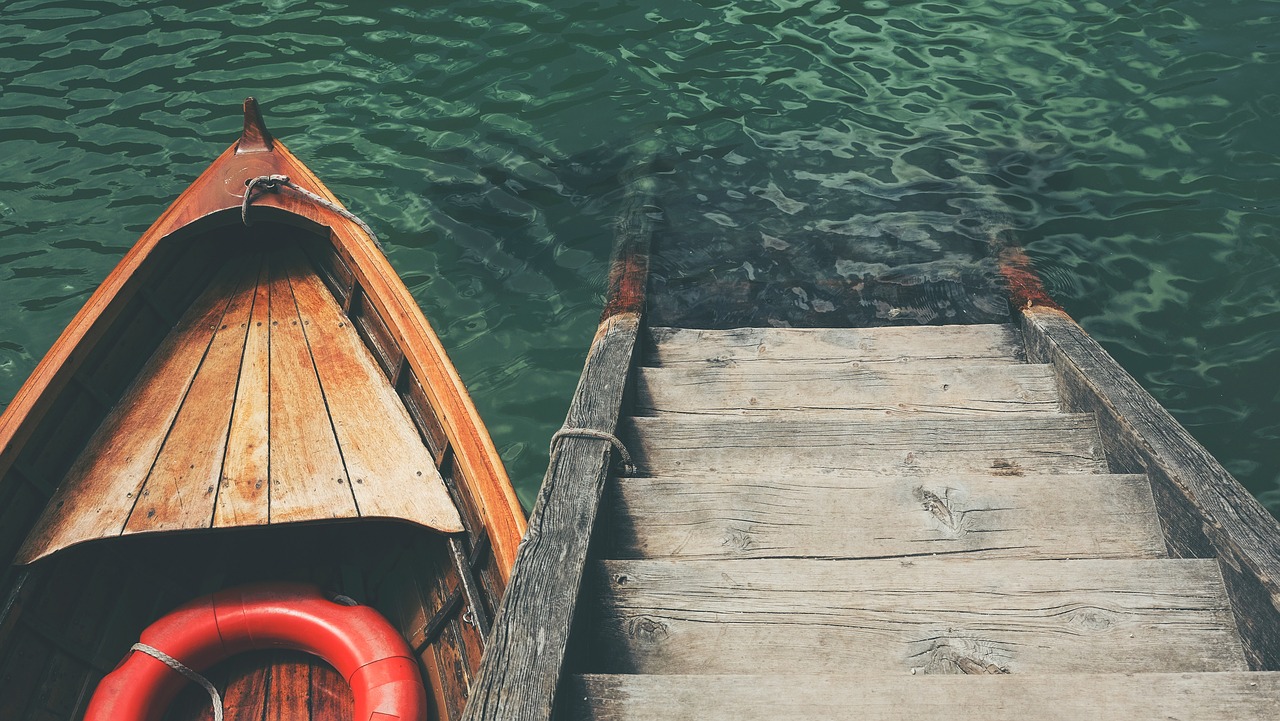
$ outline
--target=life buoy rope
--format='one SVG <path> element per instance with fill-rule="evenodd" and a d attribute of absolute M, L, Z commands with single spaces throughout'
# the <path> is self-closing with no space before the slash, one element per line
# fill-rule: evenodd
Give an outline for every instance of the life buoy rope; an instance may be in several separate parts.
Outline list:
<path fill-rule="evenodd" d="M 186 604 L 152 624 L 141 634 L 140 643 L 174 659 L 197 674 L 230 656 L 253 649 L 284 648 L 317 655 L 334 667 L 353 688 L 356 721 L 424 721 L 427 717 L 426 691 L 418 667 L 406 642 L 384 617 L 368 606 L 340 604 L 325 597 L 316 586 L 306 584 L 264 583 L 227 589 Z M 87 708 L 83 721 L 160 721 L 164 711 L 186 682 L 186 677 L 156 656 L 133 650 L 114 671 L 103 678 Z"/>

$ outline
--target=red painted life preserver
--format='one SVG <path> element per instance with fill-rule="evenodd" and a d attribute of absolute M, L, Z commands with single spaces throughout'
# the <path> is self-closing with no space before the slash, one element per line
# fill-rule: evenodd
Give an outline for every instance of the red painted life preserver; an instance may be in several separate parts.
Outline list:
<path fill-rule="evenodd" d="M 368 606 L 347 606 L 326 599 L 314 585 L 287 583 L 262 583 L 227 589 L 186 604 L 152 624 L 141 635 L 141 643 L 152 646 L 199 672 L 235 654 L 254 649 L 284 648 L 306 652 L 326 660 L 352 687 L 357 721 L 424 721 L 427 717 L 426 693 L 418 667 L 406 642 L 382 615 Z M 83 721 L 157 721 L 188 679 L 158 659 L 134 650 L 98 685 Z"/>

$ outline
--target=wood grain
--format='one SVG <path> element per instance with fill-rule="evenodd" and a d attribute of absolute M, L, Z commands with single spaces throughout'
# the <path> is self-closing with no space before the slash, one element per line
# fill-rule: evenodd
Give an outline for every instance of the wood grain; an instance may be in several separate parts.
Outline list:
<path fill-rule="evenodd" d="M 1022 312 L 1027 343 L 1037 359 L 1055 364 L 1066 402 L 1075 408 L 1097 414 L 1112 462 L 1123 468 L 1142 468 L 1151 477 L 1158 505 L 1168 533 L 1167 541 L 1172 556 L 1218 554 L 1225 565 L 1239 626 L 1253 669 L 1280 670 L 1280 525 L 1239 482 L 1089 336 L 1065 312 L 1035 307 Z"/>
<path fill-rule="evenodd" d="M 801 418 L 764 414 L 729 419 L 676 415 L 669 417 L 632 417 L 622 424 L 623 440 L 646 475 L 666 475 L 698 473 L 754 473 L 778 467 L 796 472 L 892 475 L 978 474 L 1011 477 L 1034 474 L 1105 473 L 1107 469 L 1096 428 L 1090 416 L 1033 413 L 991 417 L 907 420 L 894 418 L 873 422 L 850 419 L 838 413 L 812 413 Z"/>
<path fill-rule="evenodd" d="M 264 127 L 254 116 L 246 142 L 256 152 L 236 153 L 237 145 L 230 146 L 156 220 L 81 309 L 0 417 L 0 474 L 6 473 L 80 366 L 124 310 L 137 300 L 138 294 L 174 244 L 188 242 L 222 226 L 240 227 L 240 191 L 248 178 L 279 173 L 332 202 L 339 202 L 320 180 L 279 141 L 263 144 L 255 136 Z M 465 476 L 474 486 L 470 490 L 478 500 L 502 575 L 509 573 L 525 525 L 523 513 L 496 451 L 469 396 L 433 330 L 381 251 L 357 225 L 292 193 L 268 193 L 254 201 L 254 218 L 279 220 L 316 229 L 352 272 L 406 357 L 410 369 L 424 386 L 435 413 L 446 429 L 456 462 L 469 470 Z M 18 561 L 25 564 L 38 556 L 29 554 Z"/>
<path fill-rule="evenodd" d="M 270 522 L 277 523 L 299 520 L 354 517 L 359 515 L 318 377 L 303 330 L 289 280 L 289 264 L 285 257 L 274 254 L 271 258 L 270 293 L 271 322 L 270 327 Z"/>
<path fill-rule="evenodd" d="M 1066 558 L 1157 558 L 1165 556 L 1163 537 L 1145 476 L 1073 476 L 1005 478 L 951 476 L 922 479 L 845 476 L 807 477 L 780 472 L 744 477 L 616 479 L 604 527 L 614 539 L 608 550 L 613 558 L 868 558 L 949 555 L 977 558 L 1051 559 Z"/>
<path fill-rule="evenodd" d="M 19 552 L 18 563 L 27 563 L 61 548 L 87 540 L 119 535 L 132 511 L 142 485 L 171 426 L 236 287 L 237 275 L 230 267 L 218 275 L 140 372 L 138 379 L 104 421 L 72 467 Z"/>
<path fill-rule="evenodd" d="M 291 258 L 289 278 L 303 330 L 310 348 L 356 503 L 362 517 L 388 517 L 411 521 L 447 533 L 463 531 L 462 523 L 431 455 L 423 443 L 404 405 L 318 276 L 313 273 L 299 252 Z"/>
<path fill-rule="evenodd" d="M 604 672 L 682 674 L 789 672 L 838 673 L 856 669 L 871 673 L 1033 673 L 1234 671 L 1247 668 L 1218 569 L 1214 560 L 1156 560 L 964 561 L 953 560 L 873 561 L 759 560 L 718 561 L 608 560 L 592 568 L 598 606 L 597 669 Z"/>
<path fill-rule="evenodd" d="M 269 456 L 270 336 L 270 280 L 269 271 L 264 259 L 257 281 L 227 443 L 227 452 L 223 462 L 213 523 L 214 527 L 265 525 L 269 520 Z"/>
<path fill-rule="evenodd" d="M 1055 378 L 1051 366 L 1022 364 L 943 366 L 939 363 L 866 364 L 855 361 L 821 364 L 780 361 L 761 361 L 730 367 L 700 366 L 687 364 L 666 368 L 641 368 L 637 374 L 636 414 L 684 413 L 704 415 L 782 411 L 798 414 L 835 410 L 858 412 L 870 419 L 901 416 L 993 415 L 1032 412 L 1058 412 L 1059 402 Z"/>
<path fill-rule="evenodd" d="M 530 520 L 529 532 L 518 553 L 516 567 L 495 618 L 478 676 L 473 683 L 463 718 L 472 721 L 483 719 L 549 719 L 560 677 L 601 494 L 609 471 L 611 448 L 607 441 L 583 437 L 566 437 L 551 461 Z M 564 426 L 613 432 L 618 418 L 639 326 L 637 315 L 617 314 L 602 322 L 590 350 Z"/>
<path fill-rule="evenodd" d="M 205 528 L 211 524 L 228 434 L 258 277 L 263 261 L 243 263 L 237 270 L 237 290 L 232 296 L 189 389 L 124 528 L 125 533 Z"/>
<path fill-rule="evenodd" d="M 645 365 L 664 366 L 683 364 L 729 366 L 764 360 L 780 361 L 885 363 L 939 361 L 948 363 L 973 362 L 983 364 L 1022 363 L 1022 339 L 1014 325 L 971 325 L 830 329 L 741 328 L 728 330 L 709 330 L 674 328 L 649 328 L 644 358 Z"/>
<path fill-rule="evenodd" d="M 1058 675 L 1053 677 L 1006 675 L 964 676 L 914 676 L 793 675 L 683 676 L 589 675 L 568 677 L 564 697 L 572 703 L 564 718 L 568 721 L 785 721 L 850 718 L 862 721 L 912 721 L 943 718 L 955 721 L 1096 721 L 1104 718 L 1131 721 L 1168 721 L 1172 719 L 1199 719 L 1205 721 L 1264 721 L 1280 717 L 1280 673 L 1135 674 L 1129 675 L 1087 674 Z"/>

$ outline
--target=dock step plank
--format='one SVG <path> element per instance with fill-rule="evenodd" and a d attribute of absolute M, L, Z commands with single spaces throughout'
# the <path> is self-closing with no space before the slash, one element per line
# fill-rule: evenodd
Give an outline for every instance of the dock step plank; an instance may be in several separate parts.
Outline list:
<path fill-rule="evenodd" d="M 904 675 L 879 677 L 778 675 L 772 676 L 672 676 L 586 675 L 568 677 L 564 694 L 568 721 L 797 721 L 813 719 L 857 718 L 861 721 L 917 721 L 921 719 L 946 719 L 950 721 L 1095 721 L 1099 719 L 1123 719 L 1127 721 L 1167 721 L 1171 719 L 1195 719 L 1199 721 L 1261 721 L 1280 718 L 1280 672 L 1108 675 L 1104 674 L 1061 675 L 1053 678 L 1007 675 L 973 677 Z"/>
<path fill-rule="evenodd" d="M 1005 324 L 862 328 L 815 328 L 811 329 L 747 328 L 712 330 L 654 327 L 649 330 L 644 361 L 647 365 L 666 366 L 685 363 L 723 366 L 762 360 L 789 361 L 840 361 L 857 360 L 869 363 L 894 363 L 904 361 L 935 361 L 991 363 L 1021 363 L 1026 358 L 1021 334 L 1014 326 Z"/>
<path fill-rule="evenodd" d="M 830 410 L 860 411 L 871 417 L 933 415 L 970 415 L 1060 411 L 1059 395 L 1051 366 L 1039 364 L 975 364 L 947 366 L 921 363 L 868 364 L 857 361 L 822 364 L 763 361 L 731 367 L 680 365 L 664 368 L 641 368 L 638 374 L 635 412 L 642 415 L 668 413 L 703 414 L 758 413 L 762 411 L 786 411 L 797 413 Z"/>
<path fill-rule="evenodd" d="M 631 418 L 620 424 L 623 439 L 644 475 L 684 475 L 692 473 L 861 473 L 871 475 L 947 475 L 966 474 L 1013 477 L 1037 474 L 1106 473 L 1107 467 L 1093 416 L 1081 414 L 1022 413 L 998 416 L 863 420 L 837 412 L 813 413 L 798 417 L 793 414 L 761 414 L 725 418 L 678 415 Z"/>
<path fill-rule="evenodd" d="M 1247 668 L 1217 561 L 1196 559 L 1015 561 L 913 560 L 746 560 L 724 561 L 617 560 L 600 562 L 591 569 L 595 619 L 596 670 L 609 673 L 676 674 L 759 673 L 1103 673 L 1241 671 Z"/>
<path fill-rule="evenodd" d="M 617 478 L 607 507 L 612 535 L 611 557 L 619 558 L 877 558 L 955 554 L 970 558 L 1157 558 L 1165 556 L 1165 546 L 1148 479 L 1140 475 L 1045 476 L 1024 478 L 944 477 L 932 479 L 832 476 L 807 478 L 781 472 L 770 476 L 695 478 Z"/>

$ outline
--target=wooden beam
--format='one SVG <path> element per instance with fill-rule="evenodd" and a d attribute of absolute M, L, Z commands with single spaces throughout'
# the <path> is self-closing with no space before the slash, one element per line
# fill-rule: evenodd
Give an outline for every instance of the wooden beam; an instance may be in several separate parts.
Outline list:
<path fill-rule="evenodd" d="M 1026 719 L 1160 721 L 1171 719 L 1263 719 L 1280 717 L 1280 674 L 1234 673 L 1192 674 L 1096 674 L 1062 675 L 1051 677 L 1018 675 L 944 676 L 773 675 L 763 676 L 584 675 L 567 678 L 566 697 L 575 701 L 563 719 L 574 721 L 795 721 L 814 719 L 852 718 L 867 721 L 946 719 L 953 721 L 1022 721 Z"/>
<path fill-rule="evenodd" d="M 1280 670 L 1280 524 L 1156 401 L 1092 338 L 1063 311 L 1033 306 L 1022 312 L 1025 341 L 1031 361 L 1054 363 L 1066 409 L 1093 413 L 1097 418 L 1113 472 L 1146 472 L 1152 480 L 1155 499 L 1165 528 L 1169 552 L 1174 557 L 1219 556 L 1251 669 Z"/>
<path fill-rule="evenodd" d="M 517 553 L 514 571 L 495 618 L 488 646 L 463 716 L 464 721 L 549 719 L 552 712 L 600 499 L 610 466 L 611 446 L 608 441 L 584 436 L 566 436 L 554 451 L 528 526 L 528 531 Z M 635 313 L 620 313 L 603 320 L 593 342 L 565 423 L 565 428 L 591 429 L 611 434 L 615 431 L 641 319 Z"/>

